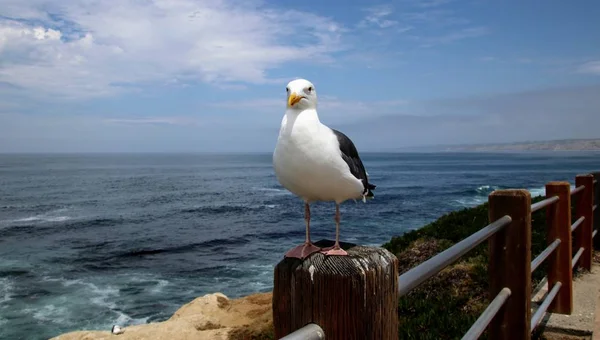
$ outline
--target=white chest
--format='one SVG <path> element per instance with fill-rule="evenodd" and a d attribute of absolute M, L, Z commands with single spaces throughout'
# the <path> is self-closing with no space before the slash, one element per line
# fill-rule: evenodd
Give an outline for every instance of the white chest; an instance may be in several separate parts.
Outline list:
<path fill-rule="evenodd" d="M 287 189 L 306 200 L 341 201 L 351 198 L 359 198 L 362 191 L 362 183 L 351 174 L 346 163 L 341 159 L 337 139 L 331 130 L 317 121 L 293 117 L 294 121 L 284 119 L 273 157 L 273 163 L 276 175 L 280 183 Z"/>

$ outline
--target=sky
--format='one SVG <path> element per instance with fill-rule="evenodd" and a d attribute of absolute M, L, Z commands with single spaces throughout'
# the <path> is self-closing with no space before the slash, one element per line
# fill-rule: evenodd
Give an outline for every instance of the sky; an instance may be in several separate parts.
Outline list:
<path fill-rule="evenodd" d="M 305 78 L 313 83 L 319 98 L 318 113 L 322 122 L 346 133 L 363 151 L 387 151 L 416 146 L 600 137 L 600 1 L 566 1 L 402 0 L 386 2 L 345 0 L 318 1 L 192 0 L 0 0 L 0 152 L 273 152 L 286 101 L 285 85 L 295 78 Z"/>

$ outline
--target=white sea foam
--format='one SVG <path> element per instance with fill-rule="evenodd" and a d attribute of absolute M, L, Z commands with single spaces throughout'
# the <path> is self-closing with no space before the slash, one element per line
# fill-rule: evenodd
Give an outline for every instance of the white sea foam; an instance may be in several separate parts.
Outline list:
<path fill-rule="evenodd" d="M 472 207 L 485 203 L 487 200 L 487 196 L 476 196 L 474 197 L 456 199 L 455 202 L 459 205 L 463 207 Z"/>
<path fill-rule="evenodd" d="M 6 220 L 0 221 L 6 224 L 15 224 L 37 222 L 43 223 L 54 222 L 61 222 L 73 219 L 73 217 L 64 214 L 64 212 L 68 211 L 68 208 L 62 208 L 58 209 L 46 212 L 46 213 L 25 217 L 10 220 Z"/>
<path fill-rule="evenodd" d="M 67 216 L 45 216 L 41 215 L 39 216 L 35 216 L 24 218 L 13 220 L 9 222 L 13 222 L 18 223 L 23 222 L 32 222 L 36 221 L 45 222 L 58 222 L 70 220 L 73 217 Z"/>
<path fill-rule="evenodd" d="M 155 286 L 150 289 L 150 293 L 155 294 L 161 293 L 164 287 L 167 287 L 165 286 L 169 285 L 169 281 L 160 279 L 162 280 L 158 280 L 157 284 Z"/>
<path fill-rule="evenodd" d="M 38 308 L 33 312 L 33 317 L 38 320 L 46 322 L 58 323 L 62 323 L 67 321 L 69 313 L 69 309 L 66 305 L 58 306 L 52 304 L 48 304 Z"/>
<path fill-rule="evenodd" d="M 96 296 L 90 298 L 91 302 L 99 306 L 106 307 L 110 309 L 113 309 L 117 307 L 116 303 L 111 299 L 119 296 L 119 291 L 116 287 L 108 286 L 101 288 L 92 283 L 86 283 L 85 285 L 89 287 L 92 293 L 96 295 Z"/>
<path fill-rule="evenodd" d="M 473 196 L 469 197 L 463 197 L 454 201 L 459 205 L 465 207 L 473 207 L 484 203 L 488 201 L 488 195 L 494 191 L 500 188 L 496 186 L 484 185 L 476 189 L 477 194 Z M 545 196 L 545 187 L 540 187 L 536 188 L 531 188 L 527 189 L 530 193 L 532 198 L 538 196 Z M 571 189 L 575 189 L 575 186 L 571 184 Z"/>
<path fill-rule="evenodd" d="M 532 188 L 527 190 L 530 192 L 532 198 L 538 196 L 545 196 L 546 194 L 545 187 L 540 187 L 542 188 Z M 576 187 L 574 186 L 576 185 L 572 184 L 570 185 L 571 189 L 574 189 Z"/>
<path fill-rule="evenodd" d="M 13 300 L 12 299 L 11 295 L 14 288 L 13 283 L 7 278 L 0 278 L 0 305 L 11 300 Z"/>
<path fill-rule="evenodd" d="M 60 282 L 65 287 L 69 287 L 72 289 L 78 289 L 73 287 L 74 285 L 81 286 L 83 289 L 82 294 L 91 301 L 95 305 L 111 309 L 116 308 L 116 303 L 112 299 L 119 296 L 119 289 L 109 285 L 108 286 L 100 287 L 93 283 L 84 281 L 83 279 L 66 279 L 62 277 L 51 277 L 45 276 L 41 279 L 46 282 Z"/>
<path fill-rule="evenodd" d="M 291 195 L 291 192 L 287 191 L 289 190 L 274 188 L 268 188 L 260 187 L 256 187 L 252 190 L 260 191 L 264 192 L 266 196 L 272 196 L 287 195 Z"/>
<path fill-rule="evenodd" d="M 133 318 L 130 316 L 120 311 L 115 311 L 113 312 L 117 313 L 117 317 L 112 323 L 112 324 L 116 324 L 122 326 L 129 326 L 133 325 L 144 324 L 148 322 L 149 317 L 141 318 Z"/>

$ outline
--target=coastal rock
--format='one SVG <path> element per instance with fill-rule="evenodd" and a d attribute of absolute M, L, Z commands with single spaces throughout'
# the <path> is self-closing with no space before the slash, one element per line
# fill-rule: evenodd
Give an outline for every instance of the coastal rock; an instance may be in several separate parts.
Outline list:
<path fill-rule="evenodd" d="M 272 332 L 272 316 L 271 309 L 272 293 L 263 293 L 250 295 L 242 298 L 230 300 L 224 294 L 214 293 L 199 297 L 184 305 L 178 310 L 166 321 L 132 326 L 122 328 L 123 333 L 118 335 L 111 334 L 110 330 L 104 331 L 78 331 L 66 333 L 53 338 L 50 340 L 91 340 L 116 339 L 120 340 L 163 339 L 195 339 L 226 340 L 249 339 L 262 339 Z"/>

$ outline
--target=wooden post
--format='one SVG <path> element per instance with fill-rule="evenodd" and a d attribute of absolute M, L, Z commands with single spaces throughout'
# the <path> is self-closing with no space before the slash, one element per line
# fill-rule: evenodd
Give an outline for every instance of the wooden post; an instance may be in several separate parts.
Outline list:
<path fill-rule="evenodd" d="M 506 215 L 512 217 L 512 222 L 489 239 L 489 261 L 488 272 L 490 277 L 489 292 L 491 301 L 505 286 L 511 290 L 511 296 L 489 325 L 488 332 L 490 340 L 503 339 L 531 339 L 530 327 L 531 323 L 531 223 L 531 196 L 528 190 L 518 189 L 520 190 L 496 190 L 489 195 L 489 221 L 493 222 Z"/>
<path fill-rule="evenodd" d="M 348 256 L 326 256 L 320 253 L 316 253 L 305 259 L 285 258 L 277 264 L 274 275 L 273 312 L 275 338 L 278 339 L 310 323 L 315 323 L 323 329 L 326 339 L 370 339 L 385 340 L 398 339 L 398 260 L 392 253 L 382 248 L 359 246 L 350 247 L 342 242 L 342 247 L 348 252 Z M 333 245 L 332 241 L 323 240 L 316 243 L 320 248 Z"/>
<path fill-rule="evenodd" d="M 571 314 L 573 309 L 572 267 L 571 209 L 571 205 L 570 182 L 551 182 L 546 185 L 546 198 L 558 196 L 559 201 L 552 205 L 546 208 L 547 238 L 548 245 L 558 239 L 562 240 L 557 248 L 547 260 L 548 264 L 547 274 L 548 280 L 548 287 L 554 287 L 556 282 L 561 282 L 562 286 L 557 295 L 549 307 L 548 311 L 554 313 L 567 314 Z"/>
<path fill-rule="evenodd" d="M 594 189 L 594 203 L 597 207 L 593 214 L 593 230 L 600 230 L 600 171 L 592 173 L 596 182 Z M 600 249 L 600 235 L 596 235 L 593 241 L 595 249 Z"/>
<path fill-rule="evenodd" d="M 587 270 L 591 270 L 593 241 L 592 237 L 593 219 L 593 183 L 594 177 L 590 174 L 586 175 L 580 175 L 576 176 L 576 188 L 582 185 L 586 186 L 583 192 L 579 193 L 576 199 L 577 204 L 576 209 L 577 213 L 576 216 L 579 217 L 583 216 L 585 219 L 576 231 L 577 235 L 574 249 L 575 253 L 579 250 L 579 246 L 584 247 L 584 251 L 579 261 L 578 265 Z"/>

